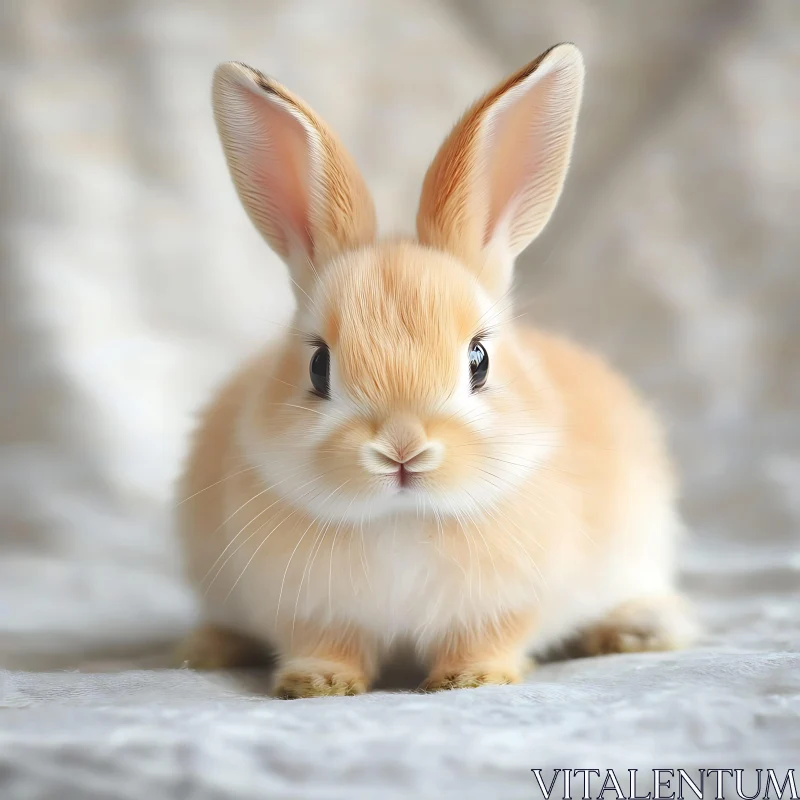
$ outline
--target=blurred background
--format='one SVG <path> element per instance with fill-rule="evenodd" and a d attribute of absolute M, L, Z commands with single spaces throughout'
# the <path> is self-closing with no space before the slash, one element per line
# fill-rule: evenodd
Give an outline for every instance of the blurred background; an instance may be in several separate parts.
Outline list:
<path fill-rule="evenodd" d="M 67 665 L 97 655 L 120 657 L 156 649 L 191 625 L 194 609 L 181 577 L 170 530 L 171 492 L 197 407 L 243 355 L 275 334 L 293 311 L 286 270 L 253 230 L 231 187 L 213 124 L 209 98 L 212 69 L 221 60 L 240 59 L 269 73 L 306 99 L 338 132 L 368 178 L 385 231 L 411 231 L 422 175 L 442 138 L 465 107 L 493 83 L 558 41 L 575 41 L 587 59 L 587 83 L 573 169 L 552 225 L 519 261 L 518 304 L 529 322 L 558 329 L 603 352 L 647 393 L 666 419 L 684 482 L 684 508 L 694 536 L 684 556 L 685 582 L 699 604 L 712 646 L 796 650 L 800 635 L 800 263 L 800 4 L 794 0 L 605 0 L 203 0 L 3 0 L 0 11 L 0 666 Z"/>

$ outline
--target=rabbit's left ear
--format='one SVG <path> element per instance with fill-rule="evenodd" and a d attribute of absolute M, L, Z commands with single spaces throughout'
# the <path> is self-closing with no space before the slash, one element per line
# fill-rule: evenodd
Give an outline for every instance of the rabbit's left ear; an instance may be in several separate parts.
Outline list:
<path fill-rule="evenodd" d="M 284 87 L 251 67 L 237 62 L 221 64 L 215 71 L 213 85 L 213 103 L 216 122 L 231 175 L 240 198 L 253 223 L 276 253 L 287 262 L 300 305 L 306 302 L 312 285 L 331 258 L 345 251 L 371 243 L 376 235 L 375 211 L 371 197 L 353 160 L 327 125 L 310 107 Z"/>
<path fill-rule="evenodd" d="M 510 285 L 515 257 L 541 232 L 554 210 L 566 176 L 572 151 L 585 71 L 580 51 L 569 43 L 553 47 L 479 100 L 464 116 L 441 147 L 425 176 L 417 219 L 418 236 L 422 243 L 454 254 L 475 271 L 491 295 L 500 296 Z"/>

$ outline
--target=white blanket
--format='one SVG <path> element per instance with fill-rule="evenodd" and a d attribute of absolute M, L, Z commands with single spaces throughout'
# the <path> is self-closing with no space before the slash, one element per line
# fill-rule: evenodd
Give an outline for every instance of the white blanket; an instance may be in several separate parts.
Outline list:
<path fill-rule="evenodd" d="M 793 0 L 627 3 L 407 0 L 209 0 L 205 3 L 80 0 L 9 0 L 0 11 L 0 131 L 0 668 L 0 799 L 5 800 L 121 798 L 528 798 L 540 796 L 531 768 L 731 768 L 800 766 L 800 357 L 798 353 L 800 160 L 798 114 L 800 4 Z M 432 696 L 380 693 L 354 698 L 277 702 L 230 677 L 158 670 L 156 653 L 193 624 L 194 600 L 181 582 L 169 524 L 170 493 L 195 408 L 237 359 L 281 328 L 292 309 L 286 273 L 251 228 L 230 186 L 208 108 L 211 70 L 220 59 L 243 59 L 271 73 L 307 99 L 342 136 L 373 187 L 385 230 L 410 228 L 422 173 L 438 142 L 467 103 L 501 76 L 559 40 L 575 40 L 587 55 L 588 79 L 574 166 L 553 225 L 520 261 L 519 304 L 531 322 L 558 328 L 603 351 L 648 393 L 665 417 L 684 482 L 684 510 L 694 537 L 683 556 L 685 583 L 707 628 L 699 649 L 683 654 L 624 656 L 544 666 L 522 687 L 487 688 Z"/>
<path fill-rule="evenodd" d="M 642 770 L 642 794 L 653 789 L 647 770 L 662 769 L 773 768 L 782 775 L 797 765 L 800 751 L 800 655 L 704 650 L 687 655 L 609 657 L 542 668 L 529 684 L 519 687 L 490 687 L 434 695 L 386 694 L 294 701 L 263 700 L 230 678 L 177 671 L 112 674 L 6 675 L 0 744 L 0 784 L 3 798 L 78 800 L 169 798 L 260 800 L 267 797 L 292 798 L 443 800 L 542 798 L 531 769 L 613 769 L 623 777 L 629 768 Z M 735 797 L 731 780 L 724 797 Z M 752 794 L 753 772 L 746 785 Z"/>

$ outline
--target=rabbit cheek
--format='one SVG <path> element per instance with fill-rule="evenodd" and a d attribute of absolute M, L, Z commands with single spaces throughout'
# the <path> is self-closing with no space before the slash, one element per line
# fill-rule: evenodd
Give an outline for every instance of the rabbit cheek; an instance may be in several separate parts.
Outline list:
<path fill-rule="evenodd" d="M 370 438 L 370 426 L 356 417 L 343 423 L 339 423 L 314 446 L 314 458 L 320 467 L 324 465 L 327 470 L 335 470 L 331 475 L 331 480 L 339 482 L 348 481 L 347 488 L 349 493 L 364 493 L 367 483 L 367 476 L 361 464 L 361 452 L 364 442 Z"/>

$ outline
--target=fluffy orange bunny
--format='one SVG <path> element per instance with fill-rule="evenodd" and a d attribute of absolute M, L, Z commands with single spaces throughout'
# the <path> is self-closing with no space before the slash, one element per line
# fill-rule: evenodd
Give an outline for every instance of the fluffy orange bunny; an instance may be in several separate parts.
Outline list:
<path fill-rule="evenodd" d="M 476 102 L 448 136 L 425 176 L 417 220 L 418 239 L 377 240 L 373 202 L 354 163 L 324 122 L 286 88 L 241 63 L 223 64 L 215 72 L 213 94 L 216 121 L 234 183 L 252 221 L 289 268 L 299 302 L 291 329 L 233 376 L 204 413 L 180 488 L 178 524 L 191 579 L 203 599 L 204 623 L 186 642 L 181 657 L 199 669 L 243 665 L 255 641 L 278 652 L 274 693 L 284 697 L 354 694 L 367 690 L 391 644 L 410 643 L 428 669 L 427 690 L 519 682 L 529 662 L 526 655 L 576 636 L 589 653 L 668 649 L 686 644 L 693 628 L 674 589 L 675 553 L 681 534 L 675 482 L 658 423 L 628 385 L 598 359 L 566 341 L 513 324 L 509 297 L 515 257 L 539 234 L 553 212 L 568 169 L 585 74 L 579 50 L 567 43 L 552 48 Z"/>

